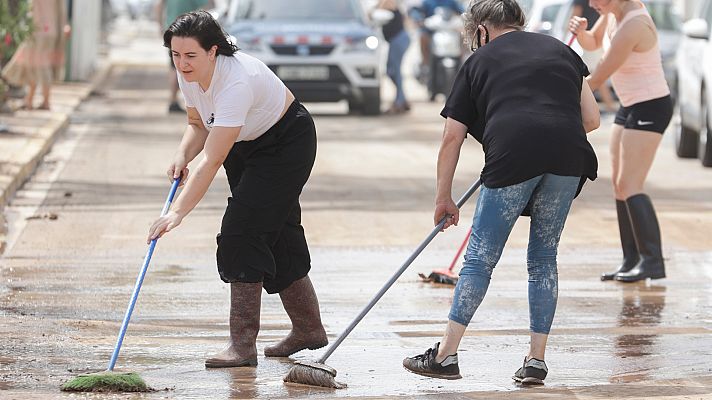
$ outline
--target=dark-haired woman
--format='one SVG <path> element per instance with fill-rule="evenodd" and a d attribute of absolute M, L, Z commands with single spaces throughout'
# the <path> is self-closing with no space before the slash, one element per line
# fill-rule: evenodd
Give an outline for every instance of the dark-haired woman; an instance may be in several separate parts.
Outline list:
<path fill-rule="evenodd" d="M 310 257 L 301 222 L 299 196 L 310 174 L 316 155 L 316 132 L 311 116 L 273 72 L 262 62 L 237 50 L 217 22 L 204 10 L 179 16 L 164 33 L 164 45 L 171 50 L 178 74 L 179 85 L 187 106 L 188 124 L 181 143 L 167 172 L 170 181 L 180 177 L 185 186 L 167 214 L 154 222 L 149 231 L 149 240 L 157 238 L 176 227 L 203 197 L 221 166 L 225 168 L 231 192 L 217 239 L 217 265 L 221 279 L 231 285 L 230 324 L 230 343 L 224 351 L 205 361 L 207 368 L 253 366 L 257 364 L 256 339 L 260 324 L 261 292 L 278 293 L 292 323 L 292 329 L 287 337 L 275 345 L 264 347 L 265 356 L 285 357 L 304 349 L 315 349 L 327 345 L 327 337 L 321 321 L 318 300 L 309 277 Z M 205 155 L 189 177 L 188 165 L 202 150 Z"/>
<path fill-rule="evenodd" d="M 520 215 L 531 215 L 527 260 L 530 327 L 530 348 L 521 367 L 512 378 L 524 384 L 542 383 L 548 371 L 544 360 L 547 339 L 554 317 L 558 294 L 557 249 L 563 227 L 573 200 L 586 180 L 596 178 L 597 159 L 585 135 L 599 126 L 599 112 L 593 95 L 584 78 L 588 73 L 586 66 L 576 53 L 555 38 L 522 30 L 526 19 L 516 0 L 475 0 L 465 16 L 465 34 L 477 48 L 460 69 L 441 115 L 447 118 L 437 165 L 437 191 L 434 218 L 436 225 L 442 218 L 449 217 L 444 228 L 458 223 L 459 211 L 451 196 L 453 178 L 461 147 L 468 132 L 484 145 L 485 163 L 481 176 L 482 183 L 468 247 L 455 291 L 446 331 L 441 341 L 422 354 L 404 359 L 403 366 L 414 373 L 444 379 L 460 379 L 457 350 L 466 328 L 487 292 L 491 276 L 514 224 Z"/>

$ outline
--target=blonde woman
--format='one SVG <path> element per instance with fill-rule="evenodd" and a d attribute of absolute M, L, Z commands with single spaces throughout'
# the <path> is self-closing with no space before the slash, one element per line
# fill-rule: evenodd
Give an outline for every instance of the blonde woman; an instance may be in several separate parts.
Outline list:
<path fill-rule="evenodd" d="M 644 184 L 665 130 L 672 117 L 672 103 L 669 89 L 664 77 L 656 27 L 645 6 L 637 0 L 590 0 L 591 6 L 602 15 L 591 30 L 587 31 L 588 21 L 584 18 L 573 16 L 568 27 L 583 48 L 590 51 L 603 46 L 604 54 L 599 65 L 587 79 L 591 89 L 596 90 L 610 77 L 622 105 L 616 115 L 610 141 L 613 181 L 620 236 L 624 257 L 623 262 L 616 271 L 602 274 L 601 279 L 633 282 L 649 278 L 657 279 L 666 277 L 662 251 L 660 229 L 651 199 L 644 191 Z"/>

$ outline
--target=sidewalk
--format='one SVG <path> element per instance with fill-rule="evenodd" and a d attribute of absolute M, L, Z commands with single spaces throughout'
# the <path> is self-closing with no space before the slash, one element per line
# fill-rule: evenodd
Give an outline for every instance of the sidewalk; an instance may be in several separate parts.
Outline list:
<path fill-rule="evenodd" d="M 0 125 L 5 125 L 9 131 L 0 132 L 0 255 L 4 252 L 7 227 L 3 209 L 11 200 L 16 192 L 32 175 L 59 135 L 63 133 L 69 125 L 69 118 L 82 102 L 97 91 L 116 65 L 162 65 L 167 63 L 167 52 L 161 52 L 159 34 L 155 23 L 147 20 L 133 21 L 119 17 L 113 23 L 107 42 L 107 54 L 101 55 L 92 78 L 89 82 L 61 82 L 53 85 L 51 95 L 52 109 L 48 111 L 38 110 L 17 110 L 11 114 L 0 114 Z M 19 100 L 10 99 L 10 107 L 15 110 L 20 104 Z"/>

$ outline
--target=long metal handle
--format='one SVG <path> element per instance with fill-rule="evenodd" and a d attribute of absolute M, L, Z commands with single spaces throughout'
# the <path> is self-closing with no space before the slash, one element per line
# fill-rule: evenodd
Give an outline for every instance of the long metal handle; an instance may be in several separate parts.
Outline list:
<path fill-rule="evenodd" d="M 112 371 L 116 363 L 121 346 L 142 284 L 149 264 L 157 242 L 157 239 L 153 239 L 150 243 L 149 247 L 139 274 L 137 278 L 129 304 L 124 317 L 117 341 L 108 366 L 107 370 Z M 180 178 L 174 180 L 163 208 L 161 212 L 161 216 L 164 216 L 167 212 L 173 200 L 178 187 L 180 183 Z"/>
<path fill-rule="evenodd" d="M 432 240 L 442 229 L 448 217 L 449 216 L 445 216 L 425 239 L 379 291 L 368 304 L 337 339 L 327 350 L 324 355 L 320 358 L 318 362 L 323 364 L 328 358 L 365 316 L 375 305 L 387 291 L 419 255 Z M 463 195 L 456 204 L 460 209 L 464 204 L 478 188 L 482 184 L 479 178 Z"/>

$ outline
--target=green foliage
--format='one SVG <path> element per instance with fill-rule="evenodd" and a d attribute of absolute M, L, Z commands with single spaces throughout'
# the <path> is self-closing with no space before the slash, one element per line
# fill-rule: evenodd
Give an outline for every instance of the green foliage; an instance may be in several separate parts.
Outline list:
<path fill-rule="evenodd" d="M 147 392 L 152 391 L 137 373 L 130 373 L 102 372 L 101 373 L 81 375 L 67 382 L 61 386 L 61 391 L 88 392 Z"/>
<path fill-rule="evenodd" d="M 34 27 L 29 11 L 29 4 L 28 0 L 0 0 L 0 64 L 5 64 L 23 40 L 31 34 Z"/>

